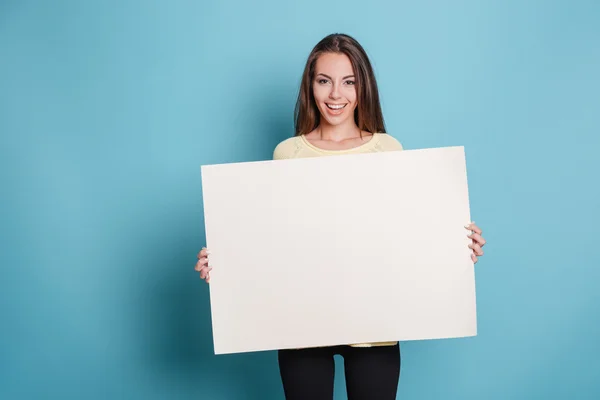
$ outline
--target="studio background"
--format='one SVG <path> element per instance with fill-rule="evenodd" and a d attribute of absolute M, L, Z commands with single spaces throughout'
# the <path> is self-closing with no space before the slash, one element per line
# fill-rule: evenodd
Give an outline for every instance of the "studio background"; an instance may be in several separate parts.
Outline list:
<path fill-rule="evenodd" d="M 370 55 L 378 78 L 388 131 L 408 149 L 461 145 L 466 147 L 473 220 L 485 230 L 486 254 L 476 267 L 479 334 L 476 338 L 402 343 L 402 374 L 397 399 L 600 399 L 600 258 L 598 254 L 600 109 L 600 3 L 595 1 L 349 1 L 343 2 L 297 1 L 5 1 L 0 2 L 0 263 L 0 399 L 283 399 L 275 352 L 213 356 L 208 288 L 192 269 L 204 239 L 200 165 L 269 159 L 276 144 L 293 134 L 293 106 L 305 60 L 312 47 L 329 32 L 345 32 L 357 37 Z M 337 359 L 336 400 L 345 398 L 341 359 Z"/>

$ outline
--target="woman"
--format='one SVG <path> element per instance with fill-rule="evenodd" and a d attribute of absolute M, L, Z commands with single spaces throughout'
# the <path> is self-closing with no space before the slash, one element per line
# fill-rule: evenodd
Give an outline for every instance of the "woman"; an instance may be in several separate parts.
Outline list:
<path fill-rule="evenodd" d="M 377 85 L 369 59 L 360 44 L 351 37 L 341 34 L 334 34 L 326 37 L 316 45 L 308 58 L 303 75 L 295 112 L 296 135 L 282 142 L 275 148 L 274 159 L 311 157 L 402 150 L 401 144 L 386 132 L 379 100 Z M 280 372 L 286 399 L 295 400 L 331 400 L 333 396 L 334 374 L 334 354 L 340 354 L 344 359 L 348 399 L 366 399 L 391 400 L 396 398 L 401 360 L 398 342 L 386 342 L 291 350 L 279 350 L 278 355 Z M 472 242 L 469 246 L 473 251 L 471 255 L 473 262 L 477 262 L 485 242 L 478 227 L 472 223 L 464 227 L 471 231 Z M 196 268 L 201 278 L 209 282 L 211 267 L 208 261 L 208 251 L 204 249 L 199 253 Z"/>

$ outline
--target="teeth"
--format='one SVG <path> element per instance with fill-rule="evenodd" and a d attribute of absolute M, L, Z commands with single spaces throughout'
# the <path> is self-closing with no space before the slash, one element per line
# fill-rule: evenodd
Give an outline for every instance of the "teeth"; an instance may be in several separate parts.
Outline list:
<path fill-rule="evenodd" d="M 337 110 L 341 109 L 345 107 L 345 103 L 344 105 L 335 105 L 327 104 L 328 108 L 335 110 Z"/>

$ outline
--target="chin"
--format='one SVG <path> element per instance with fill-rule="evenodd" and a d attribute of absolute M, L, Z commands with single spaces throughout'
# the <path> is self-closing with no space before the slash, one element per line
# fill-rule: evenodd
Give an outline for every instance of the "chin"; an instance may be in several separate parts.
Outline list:
<path fill-rule="evenodd" d="M 325 122 L 329 125 L 331 126 L 335 126 L 342 125 L 345 121 L 347 119 L 331 118 L 328 116 L 321 114 L 321 120 Z"/>

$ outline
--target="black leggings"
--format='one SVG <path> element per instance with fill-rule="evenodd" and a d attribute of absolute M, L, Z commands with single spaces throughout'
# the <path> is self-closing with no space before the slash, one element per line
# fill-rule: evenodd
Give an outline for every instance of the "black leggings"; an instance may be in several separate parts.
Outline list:
<path fill-rule="evenodd" d="M 395 400 L 399 381 L 401 360 L 399 344 L 392 346 L 362 347 L 339 346 L 293 350 L 278 350 L 279 367 L 286 400 L 332 400 L 334 392 L 334 355 L 339 354 L 344 358 L 344 367 L 348 400 Z"/>

